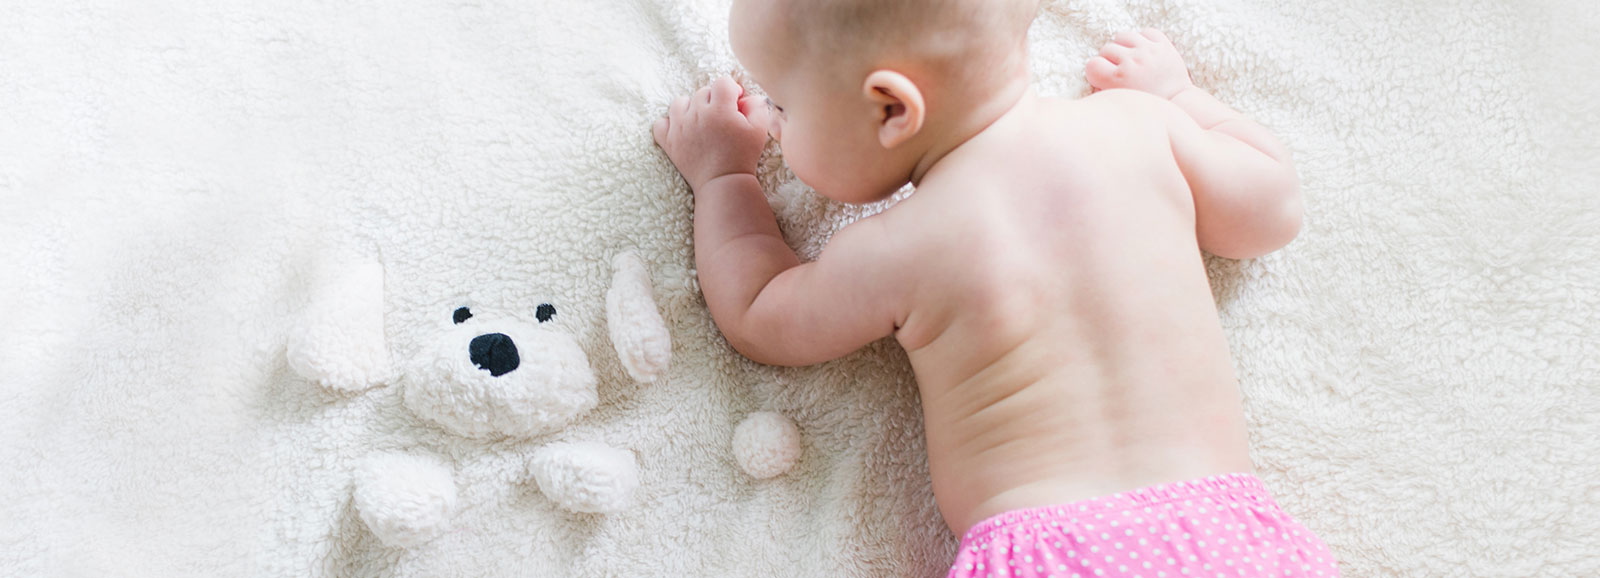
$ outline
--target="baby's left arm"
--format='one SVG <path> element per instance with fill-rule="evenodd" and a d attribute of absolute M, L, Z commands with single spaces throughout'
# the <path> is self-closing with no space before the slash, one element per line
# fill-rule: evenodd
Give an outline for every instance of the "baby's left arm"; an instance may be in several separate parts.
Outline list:
<path fill-rule="evenodd" d="M 1096 89 L 1131 88 L 1165 99 L 1172 153 L 1191 190 L 1194 201 L 1197 241 L 1203 250 L 1222 257 L 1238 259 L 1253 258 L 1281 248 L 1299 233 L 1303 211 L 1298 179 L 1289 151 L 1266 129 L 1192 84 L 1182 59 L 1173 43 L 1159 31 L 1149 29 L 1120 33 L 1086 65 L 1086 77 Z"/>
<path fill-rule="evenodd" d="M 890 239 L 878 217 L 866 218 L 836 233 L 817 262 L 802 264 L 785 242 L 754 173 L 766 139 L 767 113 L 764 102 L 754 96 L 741 96 L 742 88 L 729 78 L 722 78 L 690 97 L 677 99 L 654 127 L 654 137 L 688 182 L 695 196 L 695 256 L 701 288 L 714 321 L 734 348 L 756 362 L 789 366 L 809 365 L 841 357 L 877 339 L 892 334 L 903 317 L 900 312 L 906 287 L 905 276 L 894 258 Z"/>

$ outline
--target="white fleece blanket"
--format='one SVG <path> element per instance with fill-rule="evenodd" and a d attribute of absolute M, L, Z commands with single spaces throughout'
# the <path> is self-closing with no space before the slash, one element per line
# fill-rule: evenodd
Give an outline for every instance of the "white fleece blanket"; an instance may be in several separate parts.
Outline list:
<path fill-rule="evenodd" d="M 736 67 L 726 44 L 726 0 L 136 2 L 0 2 L 0 576 L 942 576 L 956 541 L 940 523 L 929 489 L 916 389 L 903 354 L 888 340 L 833 364 L 787 370 L 758 366 L 732 353 L 716 331 L 692 281 L 691 197 L 647 131 L 670 99 Z M 1043 93 L 1083 95 L 1082 64 L 1115 30 L 1159 26 L 1182 48 L 1198 83 L 1273 129 L 1295 151 L 1308 205 L 1305 231 L 1288 249 L 1256 261 L 1210 263 L 1240 377 L 1258 471 L 1284 507 L 1327 540 L 1349 576 L 1600 576 L 1600 218 L 1597 214 L 1597 20 L 1585 2 L 1524 4 L 1479 1 L 1051 0 L 1033 30 L 1035 79 Z M 529 441 L 484 442 L 453 437 L 417 420 L 392 386 L 339 395 L 310 384 L 285 363 L 285 342 L 330 263 L 381 263 L 387 347 L 401 361 L 448 326 L 453 309 L 531 322 L 537 305 L 549 302 L 595 363 L 600 405 L 569 428 Z M 351 474 L 364 456 L 389 449 L 431 453 L 454 468 L 461 501 L 446 533 L 411 549 L 381 545 L 351 508 Z M 635 453 L 641 483 L 635 506 L 618 514 L 576 514 L 553 507 L 525 475 L 531 448 L 562 440 L 599 440 Z M 675 345 L 672 366 L 657 384 L 633 385 L 609 348 L 603 314 L 611 257 L 629 250 L 645 259 Z M 751 479 L 728 449 L 734 425 L 762 409 L 790 416 L 803 434 L 803 454 L 792 470 L 771 480 Z M 789 240 L 809 258 L 837 227 L 873 209 L 830 205 L 790 180 L 775 157 L 766 176 Z"/>

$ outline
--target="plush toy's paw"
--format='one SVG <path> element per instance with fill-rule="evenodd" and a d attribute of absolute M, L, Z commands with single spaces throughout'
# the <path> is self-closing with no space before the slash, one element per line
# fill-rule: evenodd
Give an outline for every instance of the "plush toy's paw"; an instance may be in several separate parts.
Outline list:
<path fill-rule="evenodd" d="M 458 324 L 422 353 L 406 373 L 404 401 L 408 409 L 458 435 L 481 438 L 498 436 L 530 437 L 554 430 L 593 408 L 597 402 L 596 380 L 586 355 L 571 335 L 512 320 L 479 321 L 474 319 Z"/>
<path fill-rule="evenodd" d="M 606 305 L 609 334 L 622 364 L 633 379 L 640 382 L 654 381 L 667 367 L 671 358 L 671 346 L 670 335 L 654 301 L 651 280 L 644 264 L 634 253 L 621 253 L 613 260 L 614 274 L 612 285 L 608 291 Z"/>
<path fill-rule="evenodd" d="M 599 513 L 614 513 L 630 506 L 639 483 L 636 461 L 632 452 L 616 449 L 599 442 L 554 443 L 537 451 L 530 462 L 530 471 L 542 493 L 549 499 L 565 509 L 578 512 Z"/>
<path fill-rule="evenodd" d="M 456 508 L 457 492 L 450 468 L 438 460 L 426 457 L 404 454 L 383 454 L 368 458 L 356 471 L 353 500 L 359 515 L 376 537 L 386 545 L 407 548 L 422 545 L 445 531 Z"/>
<path fill-rule="evenodd" d="M 741 468 L 754 478 L 765 479 L 783 474 L 795 464 L 801 454 L 800 433 L 791 420 L 779 414 L 771 412 L 756 412 L 749 416 L 735 428 L 733 439 L 733 453 Z"/>
<path fill-rule="evenodd" d="M 380 264 L 368 263 L 351 267 L 339 273 L 333 281 L 321 286 L 289 334 L 286 353 L 289 366 L 302 376 L 330 389 L 353 392 L 366 389 L 389 380 L 392 373 L 384 328 L 384 271 Z"/>

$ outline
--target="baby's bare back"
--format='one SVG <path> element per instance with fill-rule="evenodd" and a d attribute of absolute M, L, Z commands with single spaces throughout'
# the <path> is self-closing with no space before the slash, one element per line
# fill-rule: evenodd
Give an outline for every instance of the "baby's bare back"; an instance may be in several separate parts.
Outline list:
<path fill-rule="evenodd" d="M 1117 90 L 1074 101 L 1039 100 L 1032 115 L 1009 115 L 940 162 L 909 199 L 879 217 L 922 263 L 907 316 L 895 336 L 908 352 L 921 388 L 933 486 L 946 522 L 958 536 L 981 519 L 1012 509 L 1067 502 L 1160 483 L 1251 469 L 1238 391 L 1196 238 L 1194 200 L 1173 155 L 1163 114 L 1152 114 L 1153 99 Z"/>

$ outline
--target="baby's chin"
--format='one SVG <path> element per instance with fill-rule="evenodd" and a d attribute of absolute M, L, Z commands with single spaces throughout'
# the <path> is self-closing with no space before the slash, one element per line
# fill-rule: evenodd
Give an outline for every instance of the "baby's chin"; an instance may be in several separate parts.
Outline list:
<path fill-rule="evenodd" d="M 851 175 L 857 178 L 847 182 L 824 182 L 820 179 L 807 179 L 805 175 L 797 174 L 798 179 L 822 196 L 834 201 L 849 204 L 867 204 L 887 199 L 896 193 L 907 183 L 903 179 L 897 182 L 892 178 L 886 178 L 879 175 L 865 175 L 865 171 L 858 169 L 831 170 L 831 174 Z"/>
<path fill-rule="evenodd" d="M 898 191 L 899 187 L 884 190 L 878 189 L 869 189 L 853 188 L 845 190 L 833 189 L 822 189 L 813 187 L 819 194 L 833 201 L 854 205 L 867 204 L 880 201 L 888 198 Z"/>

